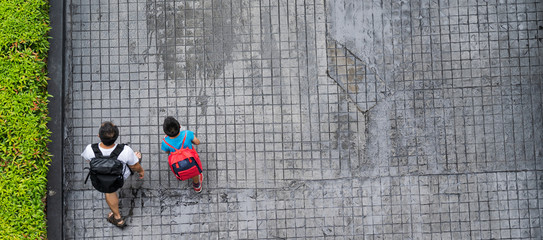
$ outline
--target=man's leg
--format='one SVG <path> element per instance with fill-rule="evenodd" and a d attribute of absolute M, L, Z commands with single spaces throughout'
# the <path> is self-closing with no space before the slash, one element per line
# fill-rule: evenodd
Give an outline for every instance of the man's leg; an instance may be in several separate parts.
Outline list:
<path fill-rule="evenodd" d="M 113 213 L 115 219 L 121 219 L 121 217 L 119 209 L 119 201 L 118 196 L 116 192 L 112 192 L 114 193 L 105 193 L 105 196 L 106 202 L 110 208 L 112 213 Z M 124 221 L 122 221 L 119 223 L 124 223 Z"/>

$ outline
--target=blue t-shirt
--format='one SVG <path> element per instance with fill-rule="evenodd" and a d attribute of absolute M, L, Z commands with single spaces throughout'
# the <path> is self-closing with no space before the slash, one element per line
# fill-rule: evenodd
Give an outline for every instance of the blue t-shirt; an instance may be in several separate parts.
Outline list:
<path fill-rule="evenodd" d="M 164 141 L 165 141 L 173 147 L 177 149 L 181 149 L 181 144 L 182 144 L 186 133 L 186 138 L 184 143 L 184 147 L 186 148 L 193 149 L 192 142 L 194 138 L 194 134 L 193 132 L 188 130 L 183 130 L 185 131 L 181 131 L 179 135 L 173 139 L 168 136 L 166 136 L 163 140 L 161 144 L 161 149 L 164 151 L 172 153 L 172 152 L 177 151 L 176 150 L 167 145 Z"/>

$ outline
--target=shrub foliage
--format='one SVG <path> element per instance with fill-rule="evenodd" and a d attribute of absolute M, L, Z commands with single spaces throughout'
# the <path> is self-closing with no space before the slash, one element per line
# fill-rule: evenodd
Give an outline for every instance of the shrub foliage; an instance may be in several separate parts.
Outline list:
<path fill-rule="evenodd" d="M 48 12 L 49 8 L 47 0 L 0 0 L 0 239 L 46 239 L 45 201 L 48 166 L 50 162 L 50 156 L 47 149 L 50 133 L 46 125 L 49 120 L 47 106 L 48 105 L 46 59 L 49 46 L 48 40 L 49 22 Z"/>

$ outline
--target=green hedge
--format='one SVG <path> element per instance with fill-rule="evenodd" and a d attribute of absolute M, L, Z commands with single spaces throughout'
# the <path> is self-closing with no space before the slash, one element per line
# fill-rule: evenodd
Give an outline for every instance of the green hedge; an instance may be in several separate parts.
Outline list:
<path fill-rule="evenodd" d="M 47 149 L 50 133 L 46 125 L 49 120 L 47 106 L 48 102 L 47 85 L 46 59 L 49 46 L 48 40 L 49 22 L 49 5 L 47 0 L 0 0 L 0 239 L 35 239 L 46 238 L 45 202 L 48 166 L 50 162 L 50 156 Z"/>

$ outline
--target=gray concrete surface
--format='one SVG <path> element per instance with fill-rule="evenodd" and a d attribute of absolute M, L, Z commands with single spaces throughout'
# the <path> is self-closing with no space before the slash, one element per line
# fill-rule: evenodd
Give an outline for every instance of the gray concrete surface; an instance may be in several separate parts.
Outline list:
<path fill-rule="evenodd" d="M 527 239 L 541 239 L 543 206 L 543 126 L 542 93 L 543 3 L 537 0 L 505 1 L 444 0 L 440 1 L 272 0 L 196 0 L 178 1 L 126 0 L 68 0 L 67 5 L 67 53 L 68 65 L 65 162 L 65 239 Z M 86 164 L 79 155 L 87 144 L 97 141 L 98 124 L 109 119 L 120 126 L 121 136 L 119 140 L 144 153 L 145 180 L 130 179 L 120 192 L 122 214 L 127 217 L 128 227 L 121 231 L 105 221 L 109 211 L 102 195 L 84 183 Z M 186 128 L 194 131 L 202 143 L 198 148 L 205 169 L 204 192 L 195 194 L 188 183 L 176 181 L 167 165 L 167 156 L 159 150 L 162 120 L 169 115 L 176 116 Z"/>

